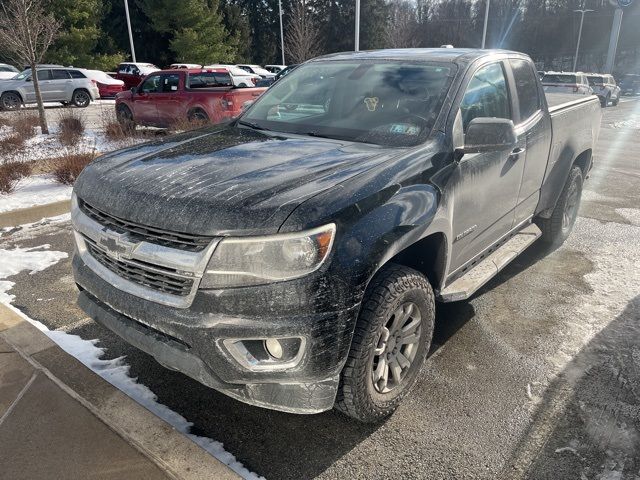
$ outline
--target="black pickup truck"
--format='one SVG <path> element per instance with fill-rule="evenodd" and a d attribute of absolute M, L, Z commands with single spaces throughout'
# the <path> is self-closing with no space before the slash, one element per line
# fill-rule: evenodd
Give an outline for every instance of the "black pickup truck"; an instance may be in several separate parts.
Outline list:
<path fill-rule="evenodd" d="M 79 304 L 91 317 L 165 365 L 243 402 L 288 412 L 315 413 L 335 407 L 361 421 L 376 422 L 392 413 L 415 382 L 430 347 L 435 318 L 435 303 L 465 300 L 536 240 L 557 246 L 567 238 L 576 219 L 583 183 L 591 168 L 593 147 L 600 129 L 601 109 L 597 96 L 546 97 L 529 56 L 499 50 L 409 49 L 335 54 L 308 61 L 273 86 L 235 121 L 128 148 L 99 157 L 82 172 L 74 188 L 72 215 L 77 250 L 72 265 L 80 292 Z"/>

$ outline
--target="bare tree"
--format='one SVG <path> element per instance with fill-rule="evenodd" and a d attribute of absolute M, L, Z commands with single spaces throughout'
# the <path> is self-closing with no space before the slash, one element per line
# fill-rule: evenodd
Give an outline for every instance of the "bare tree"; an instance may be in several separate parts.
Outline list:
<path fill-rule="evenodd" d="M 55 38 L 60 27 L 59 23 L 52 15 L 45 12 L 42 6 L 42 0 L 3 0 L 0 4 L 0 42 L 11 58 L 21 65 L 29 65 L 37 102 L 42 133 L 48 134 L 49 132 L 36 71 L 36 65 L 42 62 L 45 54 Z"/>
<path fill-rule="evenodd" d="M 408 0 L 392 0 L 389 4 L 389 23 L 387 29 L 387 42 L 389 47 L 398 48 L 407 48 L 419 46 L 420 42 L 418 34 L 418 10 L 416 4 Z"/>
<path fill-rule="evenodd" d="M 293 0 L 291 3 L 290 19 L 287 26 L 286 41 L 286 50 L 290 58 L 290 63 L 301 63 L 317 55 L 320 51 L 320 32 L 313 20 L 311 12 L 308 6 L 307 0 Z"/>

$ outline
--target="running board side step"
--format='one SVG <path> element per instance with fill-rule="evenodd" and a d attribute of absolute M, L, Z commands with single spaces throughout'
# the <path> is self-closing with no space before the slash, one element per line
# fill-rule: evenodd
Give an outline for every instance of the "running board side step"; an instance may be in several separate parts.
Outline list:
<path fill-rule="evenodd" d="M 542 232 L 534 223 L 521 230 L 462 276 L 440 291 L 438 296 L 441 301 L 448 302 L 464 300 L 468 298 L 479 289 L 541 236 Z"/>

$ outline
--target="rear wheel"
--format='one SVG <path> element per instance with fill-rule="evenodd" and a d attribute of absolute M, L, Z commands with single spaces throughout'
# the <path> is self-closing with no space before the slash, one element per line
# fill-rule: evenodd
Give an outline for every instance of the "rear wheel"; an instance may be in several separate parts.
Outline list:
<path fill-rule="evenodd" d="M 612 106 L 617 106 L 619 103 L 619 94 L 617 98 L 616 96 L 616 99 L 612 101 Z"/>
<path fill-rule="evenodd" d="M 375 276 L 366 292 L 356 326 L 348 359 L 342 372 L 336 404 L 337 409 L 362 422 L 378 422 L 392 414 L 416 381 L 431 344 L 435 315 L 435 305 L 433 291 L 426 277 L 413 269 L 389 263 Z"/>
<path fill-rule="evenodd" d="M 198 125 L 204 125 L 210 122 L 207 113 L 199 109 L 193 111 L 189 113 L 188 118 L 189 122 Z"/>
<path fill-rule="evenodd" d="M 116 107 L 116 117 L 118 122 L 122 128 L 125 132 L 129 132 L 135 129 L 135 123 L 133 119 L 133 115 L 130 109 L 125 105 L 121 104 Z"/>
<path fill-rule="evenodd" d="M 90 94 L 86 90 L 80 89 L 75 91 L 74 92 L 72 98 L 72 103 L 77 107 L 81 108 L 85 108 L 89 106 L 91 99 Z"/>
<path fill-rule="evenodd" d="M 0 98 L 0 105 L 2 108 L 2 110 L 16 110 L 20 108 L 22 104 L 22 100 L 19 95 L 13 92 L 5 92 Z"/>
<path fill-rule="evenodd" d="M 573 166 L 556 205 L 550 218 L 538 218 L 537 223 L 542 231 L 542 241 L 548 245 L 553 246 L 559 246 L 564 242 L 571 232 L 576 220 L 580 204 L 583 183 L 582 170 L 577 166 Z"/>

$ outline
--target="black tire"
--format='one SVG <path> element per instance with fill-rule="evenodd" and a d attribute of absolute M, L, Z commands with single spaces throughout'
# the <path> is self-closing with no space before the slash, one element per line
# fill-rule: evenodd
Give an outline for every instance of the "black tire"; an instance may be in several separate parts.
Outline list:
<path fill-rule="evenodd" d="M 1 109 L 6 111 L 17 110 L 22 106 L 22 101 L 21 96 L 14 92 L 5 92 L 0 98 L 0 105 Z"/>
<path fill-rule="evenodd" d="M 609 102 L 609 96 L 605 96 L 607 97 L 601 97 L 600 101 L 601 103 L 601 107 L 606 108 Z"/>
<path fill-rule="evenodd" d="M 550 218 L 538 218 L 536 222 L 542 231 L 541 241 L 549 246 L 556 247 L 562 244 L 567 238 L 572 230 L 576 220 L 580 204 L 583 182 L 582 172 L 581 168 L 577 166 L 573 166 Z"/>
<path fill-rule="evenodd" d="M 121 104 L 116 107 L 116 118 L 118 122 L 122 128 L 124 132 L 132 132 L 135 128 L 135 124 L 131 110 L 125 105 Z"/>
<path fill-rule="evenodd" d="M 342 372 L 335 407 L 347 415 L 362 422 L 372 423 L 381 421 L 393 413 L 414 384 L 424 363 L 431 344 L 435 317 L 435 304 L 433 290 L 426 277 L 416 270 L 389 263 L 374 277 L 366 291 L 357 322 L 348 359 Z M 385 369 L 387 377 L 374 382 L 374 376 Z M 393 323 L 397 318 L 400 329 L 394 338 Z M 414 337 L 410 345 L 398 340 L 403 334 L 405 340 Z M 410 316 L 404 317 L 408 310 Z M 410 358 L 409 366 L 405 362 Z"/>
<path fill-rule="evenodd" d="M 612 102 L 612 106 L 617 106 L 619 103 L 619 96 L 614 100 Z"/>
<path fill-rule="evenodd" d="M 208 115 L 202 109 L 198 109 L 193 111 L 189 112 L 188 117 L 189 122 L 198 125 L 204 125 L 210 122 Z"/>
<path fill-rule="evenodd" d="M 84 89 L 78 89 L 73 92 L 72 98 L 72 102 L 75 106 L 80 108 L 84 108 L 88 107 L 91 101 L 91 97 L 88 91 Z"/>

